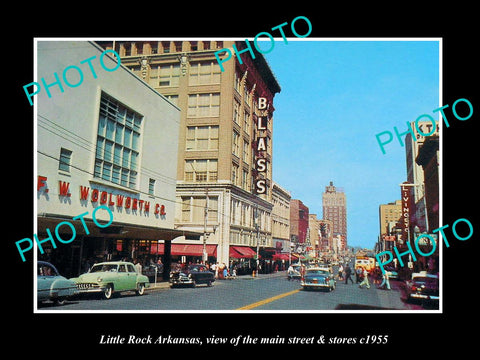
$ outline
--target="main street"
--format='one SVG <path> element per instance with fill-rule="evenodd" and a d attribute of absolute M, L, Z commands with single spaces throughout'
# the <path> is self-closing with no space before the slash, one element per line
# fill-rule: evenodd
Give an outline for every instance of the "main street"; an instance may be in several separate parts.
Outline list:
<path fill-rule="evenodd" d="M 72 311 L 80 310 L 91 311 L 103 311 L 142 310 L 147 311 L 196 310 L 200 311 L 207 310 L 283 310 L 287 311 L 298 310 L 422 310 L 421 305 L 409 304 L 404 301 L 399 282 L 392 280 L 392 291 L 377 289 L 373 283 L 370 289 L 359 288 L 358 284 L 346 284 L 342 281 L 337 281 L 336 289 L 332 292 L 303 290 L 298 280 L 288 281 L 285 272 L 280 272 L 275 274 L 264 275 L 254 278 L 250 276 L 242 276 L 235 280 L 217 280 L 213 287 L 199 286 L 192 288 L 170 288 L 164 283 L 156 288 L 152 288 L 142 296 L 137 296 L 132 292 L 123 293 L 109 300 L 102 300 L 97 297 L 83 297 L 69 301 L 63 306 L 52 306 L 48 303 L 39 307 L 39 310 Z"/>

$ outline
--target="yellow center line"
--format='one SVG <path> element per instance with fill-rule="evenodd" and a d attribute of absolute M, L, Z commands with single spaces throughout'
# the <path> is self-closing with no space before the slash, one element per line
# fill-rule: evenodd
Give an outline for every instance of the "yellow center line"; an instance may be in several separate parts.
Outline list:
<path fill-rule="evenodd" d="M 253 303 L 242 307 L 235 310 L 249 310 L 262 305 L 275 301 L 284 297 L 292 295 L 300 291 L 302 289 L 298 289 L 272 297 Z"/>

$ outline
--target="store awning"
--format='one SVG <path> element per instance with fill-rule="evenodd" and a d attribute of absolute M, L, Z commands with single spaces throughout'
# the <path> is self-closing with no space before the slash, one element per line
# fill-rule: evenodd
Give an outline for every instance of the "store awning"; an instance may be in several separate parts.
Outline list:
<path fill-rule="evenodd" d="M 249 247 L 235 246 L 230 246 L 229 251 L 229 256 L 235 258 L 253 258 L 256 256 L 256 252 Z"/>
<path fill-rule="evenodd" d="M 171 256 L 180 256 L 182 255 L 187 256 L 197 256 L 201 257 L 203 254 L 203 244 L 171 244 Z M 151 252 L 160 255 L 164 255 L 164 243 L 158 244 L 158 250 L 156 245 L 152 245 Z M 208 256 L 216 256 L 216 251 L 217 245 L 207 244 L 206 249 Z"/>
<path fill-rule="evenodd" d="M 281 253 L 277 254 L 274 254 L 273 256 L 273 260 L 287 260 L 287 262 L 290 258 L 288 253 Z"/>

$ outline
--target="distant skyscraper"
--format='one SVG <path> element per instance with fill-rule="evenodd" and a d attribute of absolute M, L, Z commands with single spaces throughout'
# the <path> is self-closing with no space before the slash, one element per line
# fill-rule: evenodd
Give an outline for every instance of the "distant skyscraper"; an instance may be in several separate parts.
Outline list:
<path fill-rule="evenodd" d="M 341 235 L 341 246 L 340 250 L 344 250 L 347 246 L 347 218 L 346 195 L 342 190 L 337 190 L 332 181 L 331 181 L 329 186 L 326 186 L 325 192 L 323 194 L 323 218 L 333 222 L 333 236 Z"/>

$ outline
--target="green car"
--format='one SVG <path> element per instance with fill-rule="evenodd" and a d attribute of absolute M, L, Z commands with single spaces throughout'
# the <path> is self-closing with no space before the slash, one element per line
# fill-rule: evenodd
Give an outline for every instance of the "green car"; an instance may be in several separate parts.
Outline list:
<path fill-rule="evenodd" d="M 146 287 L 149 287 L 149 280 L 147 276 L 137 273 L 135 266 L 131 263 L 118 261 L 116 262 L 104 262 L 93 265 L 89 272 L 81 275 L 77 278 L 71 278 L 75 283 L 80 294 L 85 293 L 100 293 L 106 299 L 110 299 L 114 292 L 131 291 L 135 291 L 137 295 L 143 295 Z"/>

